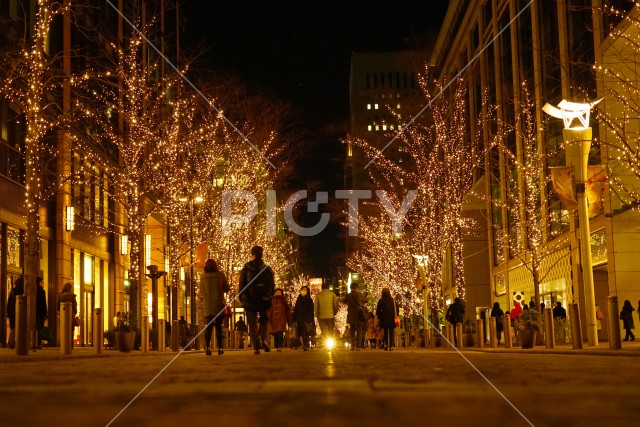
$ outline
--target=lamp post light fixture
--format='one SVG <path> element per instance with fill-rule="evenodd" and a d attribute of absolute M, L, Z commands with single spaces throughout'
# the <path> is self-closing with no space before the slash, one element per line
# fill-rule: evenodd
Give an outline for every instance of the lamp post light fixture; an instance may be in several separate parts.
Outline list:
<path fill-rule="evenodd" d="M 193 221 L 194 203 L 201 203 L 204 199 L 200 196 L 193 196 L 189 197 L 182 197 L 178 200 L 189 203 L 189 256 L 190 260 L 189 265 L 190 291 L 190 319 L 192 327 L 196 324 L 197 320 L 196 305 L 195 277 L 194 244 L 194 226 Z"/>
<path fill-rule="evenodd" d="M 65 227 L 67 231 L 73 231 L 75 226 L 75 211 L 73 206 L 67 206 L 66 209 L 66 216 Z"/>
<path fill-rule="evenodd" d="M 563 137 L 568 157 L 574 169 L 579 219 L 581 260 L 583 275 L 587 332 L 589 346 L 598 346 L 597 323 L 595 307 L 595 297 L 593 277 L 588 206 L 585 189 L 585 185 L 587 181 L 588 159 L 592 137 L 592 129 L 589 125 L 590 109 L 602 100 L 602 98 L 589 103 L 576 103 L 563 100 L 555 107 L 547 103 L 542 110 L 553 117 L 562 119 L 564 123 Z M 580 126 L 571 126 L 575 118 L 580 122 Z"/>
<path fill-rule="evenodd" d="M 423 302 L 423 315 L 425 323 L 424 327 L 425 335 L 425 343 L 426 341 L 426 332 L 428 329 L 427 321 L 429 318 L 427 299 L 428 295 L 427 287 L 426 274 L 425 269 L 427 265 L 428 261 L 428 255 L 421 255 L 413 254 L 413 256 L 417 262 L 418 270 L 420 277 L 421 287 Z"/>

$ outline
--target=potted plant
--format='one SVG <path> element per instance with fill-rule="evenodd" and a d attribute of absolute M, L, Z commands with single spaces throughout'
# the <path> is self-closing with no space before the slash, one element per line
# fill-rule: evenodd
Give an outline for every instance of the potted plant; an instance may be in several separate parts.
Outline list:
<path fill-rule="evenodd" d="M 118 316 L 117 325 L 115 331 L 115 335 L 116 345 L 119 351 L 124 352 L 130 352 L 134 346 L 136 335 L 136 325 L 135 318 L 128 312 L 126 313 L 122 313 Z"/>
<path fill-rule="evenodd" d="M 533 348 L 536 342 L 537 335 L 542 333 L 542 321 L 540 311 L 533 309 L 528 309 L 518 316 L 516 323 L 516 328 L 519 340 L 521 344 L 522 348 Z"/>

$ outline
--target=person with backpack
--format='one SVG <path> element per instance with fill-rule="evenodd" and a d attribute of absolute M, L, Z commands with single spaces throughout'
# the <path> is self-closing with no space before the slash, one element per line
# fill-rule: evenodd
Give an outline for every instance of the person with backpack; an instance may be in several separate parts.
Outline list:
<path fill-rule="evenodd" d="M 252 261 L 245 264 L 240 274 L 239 293 L 239 299 L 245 311 L 250 335 L 255 354 L 259 356 L 261 347 L 266 352 L 270 352 L 269 340 L 269 322 L 268 311 L 272 305 L 272 298 L 275 288 L 274 273 L 272 269 L 263 263 L 263 248 L 260 246 L 255 246 L 251 249 Z"/>

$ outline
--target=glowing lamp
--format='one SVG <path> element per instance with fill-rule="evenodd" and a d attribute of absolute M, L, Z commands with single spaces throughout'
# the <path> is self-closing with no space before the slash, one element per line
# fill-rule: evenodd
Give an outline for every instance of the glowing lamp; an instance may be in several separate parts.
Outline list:
<path fill-rule="evenodd" d="M 563 100 L 555 107 L 547 103 L 542 110 L 553 117 L 562 119 L 564 123 L 563 135 L 567 156 L 574 169 L 574 175 L 576 183 L 575 190 L 578 207 L 581 255 L 583 277 L 586 319 L 588 340 L 590 346 L 598 346 L 597 323 L 595 308 L 595 296 L 593 278 L 590 238 L 590 227 L 588 209 L 588 203 L 585 190 L 585 184 L 587 180 L 588 160 L 592 137 L 592 130 L 589 126 L 590 109 L 602 100 L 601 98 L 592 102 L 584 103 L 576 103 Z M 572 127 L 572 122 L 577 118 L 581 126 Z"/>
<path fill-rule="evenodd" d="M 66 209 L 66 219 L 65 223 L 67 232 L 68 231 L 73 231 L 75 226 L 75 216 L 74 207 L 72 206 L 67 206 Z"/>

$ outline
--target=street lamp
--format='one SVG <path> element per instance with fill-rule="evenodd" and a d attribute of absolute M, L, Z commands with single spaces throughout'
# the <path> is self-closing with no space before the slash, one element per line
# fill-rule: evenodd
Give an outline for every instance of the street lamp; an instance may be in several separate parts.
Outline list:
<path fill-rule="evenodd" d="M 203 201 L 202 196 L 193 196 L 189 198 L 185 197 L 178 199 L 182 202 L 189 202 L 189 225 L 190 229 L 189 240 L 189 254 L 190 260 L 189 264 L 190 278 L 190 319 L 192 327 L 196 324 L 196 302 L 195 281 L 194 274 L 195 276 L 194 247 L 194 232 L 193 219 L 194 203 L 199 203 Z"/>
<path fill-rule="evenodd" d="M 426 268 L 428 261 L 428 255 L 421 255 L 413 254 L 413 256 L 417 262 L 418 270 L 420 277 L 421 287 L 423 302 L 423 310 L 425 338 L 426 343 L 426 332 L 428 329 L 428 319 L 427 290 L 427 284 L 425 268 Z"/>
<path fill-rule="evenodd" d="M 592 137 L 592 129 L 589 125 L 589 117 L 591 108 L 603 99 L 602 98 L 590 103 L 575 103 L 562 100 L 558 105 L 559 109 L 547 103 L 542 109 L 548 114 L 554 117 L 563 119 L 564 125 L 563 134 L 568 158 L 573 166 L 576 185 L 576 191 L 579 219 L 581 258 L 584 286 L 588 342 L 589 346 L 598 346 L 597 323 L 595 307 L 595 294 L 594 289 L 590 240 L 590 228 L 588 210 L 588 206 L 585 189 L 585 184 L 587 180 L 588 160 Z M 579 119 L 580 126 L 572 126 L 574 119 Z"/>

